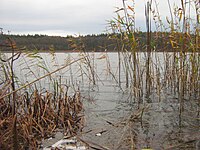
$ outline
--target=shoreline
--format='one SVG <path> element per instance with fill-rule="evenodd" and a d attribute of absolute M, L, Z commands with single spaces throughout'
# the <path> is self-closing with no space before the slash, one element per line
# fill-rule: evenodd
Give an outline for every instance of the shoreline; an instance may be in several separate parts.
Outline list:
<path fill-rule="evenodd" d="M 86 52 L 82 51 L 74 50 L 76 51 L 72 50 L 57 50 L 53 51 L 47 50 L 39 50 L 38 53 L 53 53 L 51 52 L 56 53 L 118 53 L 118 51 L 92 51 L 88 50 L 90 51 L 84 51 Z M 151 51 L 151 53 L 156 53 L 154 52 L 161 53 L 165 53 L 163 52 L 170 53 L 178 53 L 182 51 L 175 51 L 169 50 L 167 51 Z M 12 53 L 12 50 L 0 50 L 0 53 Z M 200 51 L 194 51 L 196 52 L 188 51 L 184 53 L 200 53 Z M 149 53 L 146 51 L 138 51 L 135 53 L 146 53 L 144 52 Z M 31 50 L 28 50 L 29 53 Z M 128 52 L 132 52 L 130 51 L 125 51 Z M 17 50 L 14 52 L 18 52 Z M 122 51 L 119 52 L 122 53 Z M 22 52 L 24 52 L 23 50 Z"/>

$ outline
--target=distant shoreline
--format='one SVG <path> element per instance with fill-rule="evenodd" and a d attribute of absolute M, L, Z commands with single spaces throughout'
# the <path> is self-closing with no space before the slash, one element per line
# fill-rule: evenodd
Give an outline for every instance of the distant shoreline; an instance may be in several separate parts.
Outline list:
<path fill-rule="evenodd" d="M 53 53 L 51 52 L 56 53 L 84 53 L 84 51 L 72 50 L 57 50 L 53 51 L 47 50 L 39 50 L 38 53 Z M 97 53 L 118 53 L 118 51 L 113 51 L 115 50 L 111 51 L 95 51 L 87 50 L 89 51 L 85 51 L 85 53 L 94 53 L 92 52 Z M 163 52 L 162 53 L 166 52 L 167 54 L 167 52 L 170 53 L 180 52 L 181 51 L 176 51 L 170 50 L 172 51 L 168 50 L 170 51 L 151 51 L 151 53 L 155 53 L 155 52 L 159 53 Z M 0 53 L 12 53 L 12 50 L 0 50 Z M 142 50 L 136 52 L 139 53 L 143 53 L 148 51 L 143 50 L 145 51 L 140 51 Z M 200 52 L 196 51 L 195 53 L 200 53 Z M 193 53 L 191 52 L 185 52 L 188 53 Z M 130 52 L 132 51 L 128 51 L 126 52 Z M 122 53 L 122 51 L 119 52 Z M 17 52 L 16 50 L 15 52 Z"/>

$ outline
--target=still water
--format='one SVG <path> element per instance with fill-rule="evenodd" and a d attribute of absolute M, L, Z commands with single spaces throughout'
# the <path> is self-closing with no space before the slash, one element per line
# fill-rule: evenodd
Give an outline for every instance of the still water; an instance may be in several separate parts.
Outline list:
<path fill-rule="evenodd" d="M 52 75 L 41 80 L 37 85 L 39 89 L 48 89 L 52 90 L 52 79 L 56 79 L 63 84 L 71 86 L 70 87 L 71 92 L 78 90 L 80 90 L 84 104 L 85 114 L 85 126 L 81 138 L 85 141 L 103 149 L 134 149 L 151 148 L 156 150 L 169 149 L 194 149 L 198 147 L 198 143 L 200 139 L 200 128 L 199 119 L 197 121 L 196 106 L 191 99 L 185 99 L 186 109 L 182 116 L 179 115 L 179 101 L 176 94 L 174 95 L 167 91 L 161 93 L 159 102 L 157 95 L 153 93 L 149 98 L 151 102 L 147 101 L 144 96 L 141 102 L 139 103 L 130 92 L 129 88 L 125 88 L 125 72 L 123 60 L 120 67 L 119 66 L 119 58 L 117 53 L 89 53 L 88 60 L 84 59 L 70 65 Z M 65 64 L 77 59 L 85 56 L 84 54 L 80 55 L 79 53 L 57 53 L 52 55 L 47 53 L 41 53 L 36 57 L 28 58 L 25 56 L 16 61 L 14 70 L 19 79 L 18 86 L 27 82 L 30 82 L 44 75 L 57 69 Z M 162 68 L 160 72 L 162 74 L 165 66 L 163 62 L 168 58 L 170 59 L 170 56 L 163 53 L 157 53 L 152 55 L 152 64 L 156 63 L 157 65 L 151 68 L 158 66 Z M 137 56 L 140 58 L 140 66 L 144 68 L 146 58 L 146 54 L 142 53 Z M 120 80 L 121 84 L 119 87 L 119 70 L 120 68 Z M 140 114 L 132 120 L 131 121 L 131 116 L 136 116 Z"/>

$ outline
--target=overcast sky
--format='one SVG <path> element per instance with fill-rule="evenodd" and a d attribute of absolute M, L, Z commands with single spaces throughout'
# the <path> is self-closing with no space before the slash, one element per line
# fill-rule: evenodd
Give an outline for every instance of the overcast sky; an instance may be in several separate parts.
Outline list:
<path fill-rule="evenodd" d="M 111 20 L 114 16 L 115 7 L 122 7 L 122 0 L 0 0 L 0 27 L 4 28 L 4 32 L 7 32 L 7 30 L 10 30 L 12 34 L 39 34 L 58 35 L 65 36 L 71 34 L 71 35 L 78 34 L 96 34 L 104 32 L 106 28 L 107 20 Z M 135 0 L 136 23 L 136 27 L 145 30 L 145 15 L 144 10 L 145 0 Z M 159 3 L 159 8 L 163 18 L 166 18 L 166 16 L 169 16 L 169 8 L 168 10 L 167 0 L 157 0 Z M 172 1 L 181 1 L 179 0 L 169 0 Z"/>

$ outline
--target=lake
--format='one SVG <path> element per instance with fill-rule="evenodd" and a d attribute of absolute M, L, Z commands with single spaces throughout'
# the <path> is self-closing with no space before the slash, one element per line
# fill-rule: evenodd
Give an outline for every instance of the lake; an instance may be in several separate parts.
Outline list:
<path fill-rule="evenodd" d="M 18 87 L 57 69 L 65 64 L 72 62 L 77 59 L 83 57 L 84 58 L 51 75 L 51 77 L 47 77 L 38 82 L 36 86 L 41 90 L 46 89 L 53 90 L 52 84 L 52 79 L 58 79 L 61 83 L 69 86 L 71 94 L 75 91 L 80 90 L 85 110 L 85 126 L 81 138 L 85 141 L 103 149 L 140 149 L 144 148 L 161 149 L 194 149 L 200 139 L 200 121 L 198 117 L 199 105 L 199 88 L 195 94 L 185 94 L 181 100 L 184 104 L 184 111 L 180 113 L 180 97 L 178 92 L 174 92 L 174 88 L 170 88 L 170 84 L 173 84 L 169 78 L 173 77 L 173 72 L 170 73 L 170 66 L 173 66 L 174 53 L 152 53 L 150 61 L 151 79 L 151 91 L 147 96 L 146 82 L 146 61 L 149 56 L 145 53 L 137 53 L 137 60 L 134 60 L 130 57 L 131 53 L 120 53 L 120 67 L 119 64 L 119 54 L 114 52 L 110 53 L 103 53 L 87 53 L 89 55 L 77 53 L 57 53 L 53 54 L 43 53 L 37 54 L 37 57 L 28 57 L 24 54 L 21 58 L 16 61 L 14 69 L 19 81 Z M 134 73 L 141 75 L 136 83 Z M 138 64 L 135 68 L 139 68 L 134 70 L 134 66 L 132 65 L 134 61 Z M 186 60 L 190 58 L 192 54 L 188 54 Z M 197 81 L 197 88 L 199 85 L 199 81 Z M 177 53 L 176 57 L 181 56 Z M 189 66 L 188 70 L 192 69 Z M 132 81 L 135 81 L 134 86 Z"/>

